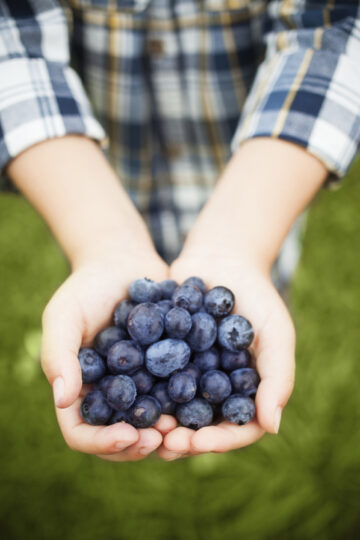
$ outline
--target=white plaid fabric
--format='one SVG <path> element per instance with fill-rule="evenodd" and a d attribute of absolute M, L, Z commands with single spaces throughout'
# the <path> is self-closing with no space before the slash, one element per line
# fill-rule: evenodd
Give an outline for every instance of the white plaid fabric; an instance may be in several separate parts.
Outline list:
<path fill-rule="evenodd" d="M 33 2 L 39 6 L 28 13 L 23 2 L 14 2 L 8 3 L 0 2 L 0 167 L 5 167 L 9 160 L 32 145 L 50 138 L 63 136 L 69 133 L 83 133 L 96 139 L 101 139 L 105 137 L 104 131 L 93 115 L 81 82 L 76 72 L 69 67 L 69 53 L 67 29 L 62 11 L 52 2 Z"/>
<path fill-rule="evenodd" d="M 167 261 L 176 257 L 188 232 L 231 155 L 242 141 L 259 136 L 283 138 L 301 145 L 320 159 L 329 170 L 329 179 L 340 178 L 346 173 L 360 145 L 360 9 L 358 1 L 317 0 L 61 0 L 61 8 L 57 0 L 0 0 L 0 167 L 4 168 L 11 159 L 36 142 L 70 133 L 80 133 L 100 141 L 109 136 L 108 157 L 137 207 L 148 224 L 159 252 Z M 281 255 L 275 266 L 273 279 L 280 284 L 288 279 L 293 270 L 299 235 L 293 232 L 283 248 L 292 251 L 292 256 Z"/>
<path fill-rule="evenodd" d="M 285 2 L 278 0 L 270 3 L 268 12 L 273 27 L 265 37 L 267 47 L 265 59 L 259 68 L 253 85 L 244 107 L 232 145 L 233 150 L 245 139 L 262 135 L 283 138 L 301 145 L 321 160 L 327 166 L 332 180 L 345 175 L 359 148 L 360 134 L 360 9 L 358 3 L 340 2 Z M 328 12 L 324 11 L 324 4 L 328 5 Z"/>

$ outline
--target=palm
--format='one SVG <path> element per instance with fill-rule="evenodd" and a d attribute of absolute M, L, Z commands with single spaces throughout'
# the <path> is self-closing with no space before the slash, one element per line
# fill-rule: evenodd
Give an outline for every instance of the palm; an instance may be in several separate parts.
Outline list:
<path fill-rule="evenodd" d="M 294 332 L 290 317 L 283 302 L 269 280 L 256 269 L 247 265 L 242 261 L 213 261 L 198 259 L 184 260 L 180 258 L 171 268 L 171 277 L 181 283 L 185 279 L 192 275 L 200 275 L 210 288 L 217 285 L 225 285 L 234 292 L 236 299 L 235 311 L 250 320 L 254 328 L 255 338 L 252 347 L 261 380 L 256 400 L 257 418 L 245 426 L 237 426 L 228 422 L 223 422 L 217 426 L 205 427 L 196 432 L 187 428 L 181 427 L 175 429 L 165 437 L 163 446 L 159 450 L 159 454 L 166 458 L 168 451 L 181 454 L 211 451 L 224 451 L 248 445 L 260 438 L 265 431 L 274 432 L 274 415 L 278 404 L 284 405 L 291 391 L 293 366 Z"/>
<path fill-rule="evenodd" d="M 72 297 L 79 321 L 81 320 L 81 329 L 82 345 L 91 343 L 96 333 L 107 325 L 111 323 L 111 317 L 116 304 L 127 296 L 129 284 L 135 279 L 146 276 L 151 276 L 156 280 L 167 279 L 166 268 L 152 263 L 148 264 L 144 261 L 136 266 L 132 263 L 99 263 L 81 268 L 73 274 L 69 278 L 64 284 L 60 294 L 68 296 L 69 302 Z"/>

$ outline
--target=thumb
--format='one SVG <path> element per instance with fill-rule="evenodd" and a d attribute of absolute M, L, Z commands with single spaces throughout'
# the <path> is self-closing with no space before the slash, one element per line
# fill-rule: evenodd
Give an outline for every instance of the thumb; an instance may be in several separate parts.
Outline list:
<path fill-rule="evenodd" d="M 268 326 L 264 335 L 260 336 L 260 352 L 257 358 L 257 369 L 259 373 L 261 381 L 256 396 L 256 402 L 257 418 L 260 425 L 266 431 L 270 433 L 277 433 L 280 425 L 282 411 L 288 400 L 292 392 L 294 384 L 295 364 L 295 332 L 290 317 L 280 317 L 281 320 L 272 321 Z"/>
<path fill-rule="evenodd" d="M 81 367 L 78 358 L 78 353 L 82 339 L 82 318 L 73 302 L 64 297 L 55 296 L 50 302 L 44 311 L 42 319 L 43 329 L 43 335 L 41 353 L 41 364 L 44 372 L 53 389 L 55 403 L 56 407 L 65 408 L 70 406 L 76 399 L 79 396 L 82 385 Z"/>

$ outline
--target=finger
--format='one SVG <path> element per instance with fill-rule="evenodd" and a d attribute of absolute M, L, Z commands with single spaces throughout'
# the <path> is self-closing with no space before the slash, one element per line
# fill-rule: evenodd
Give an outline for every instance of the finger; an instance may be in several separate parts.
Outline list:
<path fill-rule="evenodd" d="M 153 427 L 158 431 L 164 436 L 165 435 L 177 427 L 177 422 L 176 418 L 170 415 L 168 415 L 162 414 L 157 422 Z"/>
<path fill-rule="evenodd" d="M 185 454 L 191 451 L 191 439 L 194 433 L 194 430 L 184 427 L 178 427 L 173 430 L 167 434 L 164 438 L 164 446 L 166 450 L 179 454 Z"/>
<path fill-rule="evenodd" d="M 140 437 L 136 447 L 129 448 L 128 451 L 117 455 L 105 456 L 99 455 L 100 458 L 112 461 L 133 461 L 142 459 L 152 452 L 162 444 L 162 437 L 154 436 L 153 430 L 149 431 L 147 428 L 146 430 L 139 430 L 139 435 Z M 153 427 L 156 430 L 162 435 L 166 434 L 176 427 L 177 423 L 176 419 L 169 415 L 162 415 L 158 421 Z"/>
<path fill-rule="evenodd" d="M 157 449 L 157 453 L 160 458 L 166 461 L 172 461 L 177 459 L 181 459 L 187 457 L 189 457 L 189 454 L 185 454 L 173 452 L 167 450 L 164 445 L 162 445 Z"/>
<path fill-rule="evenodd" d="M 60 428 L 66 442 L 71 449 L 90 454 L 114 454 L 132 445 L 138 441 L 139 435 L 136 429 L 132 426 L 123 422 L 117 423 L 110 426 L 92 426 L 85 423 L 82 419 L 80 413 L 80 408 L 81 400 L 79 397 L 70 407 L 63 409 L 57 407 L 56 412 Z"/>
<path fill-rule="evenodd" d="M 240 426 L 227 422 L 223 422 L 215 426 L 209 426 L 202 428 L 193 435 L 190 442 L 191 451 L 200 453 L 209 452 L 224 452 L 247 446 L 257 441 L 264 434 L 264 430 L 258 425 L 255 420 L 245 425 Z"/>
<path fill-rule="evenodd" d="M 82 383 L 81 370 L 77 355 L 82 342 L 82 318 L 73 302 L 64 296 L 58 296 L 53 299 L 47 307 L 44 312 L 42 321 L 43 325 L 43 332 L 41 356 L 41 361 L 42 367 L 46 376 L 53 388 L 55 403 L 57 407 L 67 407 L 72 404 L 79 394 Z"/>
<path fill-rule="evenodd" d="M 152 428 L 148 428 L 144 429 L 139 429 L 138 432 L 139 438 L 137 442 L 118 454 L 110 455 L 97 455 L 102 459 L 119 462 L 133 461 L 137 461 L 145 458 L 160 446 L 162 442 L 162 436 L 158 431 Z"/>
<path fill-rule="evenodd" d="M 166 461 L 174 461 L 174 460 L 186 458 L 194 456 L 199 454 L 203 452 L 197 452 L 193 450 L 190 452 L 186 453 L 182 453 L 172 452 L 166 449 L 166 448 L 163 443 L 157 450 L 157 453 L 160 458 Z"/>
<path fill-rule="evenodd" d="M 282 411 L 288 400 L 293 390 L 295 373 L 295 332 L 290 319 L 286 311 L 285 315 L 281 312 L 277 317 L 272 319 L 264 329 L 259 337 L 259 349 L 257 352 L 257 369 L 259 373 L 261 381 L 257 391 L 255 403 L 257 412 L 257 418 L 260 425 L 266 431 L 272 433 L 277 433 L 279 429 Z"/>

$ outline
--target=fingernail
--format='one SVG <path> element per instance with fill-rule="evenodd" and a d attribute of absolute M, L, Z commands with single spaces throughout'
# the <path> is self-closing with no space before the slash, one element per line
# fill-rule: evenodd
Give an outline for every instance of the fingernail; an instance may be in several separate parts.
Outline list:
<path fill-rule="evenodd" d="M 153 450 L 152 448 L 143 447 L 139 449 L 139 453 L 142 455 L 146 455 L 150 454 Z"/>
<path fill-rule="evenodd" d="M 58 407 L 60 406 L 62 401 L 63 401 L 65 388 L 64 387 L 64 381 L 62 377 L 58 377 L 54 380 L 53 385 L 53 391 L 55 406 Z"/>
<path fill-rule="evenodd" d="M 279 432 L 280 422 L 281 422 L 282 408 L 280 407 L 278 407 L 275 412 L 274 419 L 274 430 L 276 434 Z"/>
<path fill-rule="evenodd" d="M 133 442 L 127 441 L 120 441 L 115 444 L 115 449 L 118 450 L 122 450 L 126 448 L 132 444 L 133 444 Z"/>
<path fill-rule="evenodd" d="M 167 461 L 172 461 L 176 459 L 178 459 L 184 456 L 182 455 L 184 454 L 178 453 L 173 453 L 167 457 Z"/>

